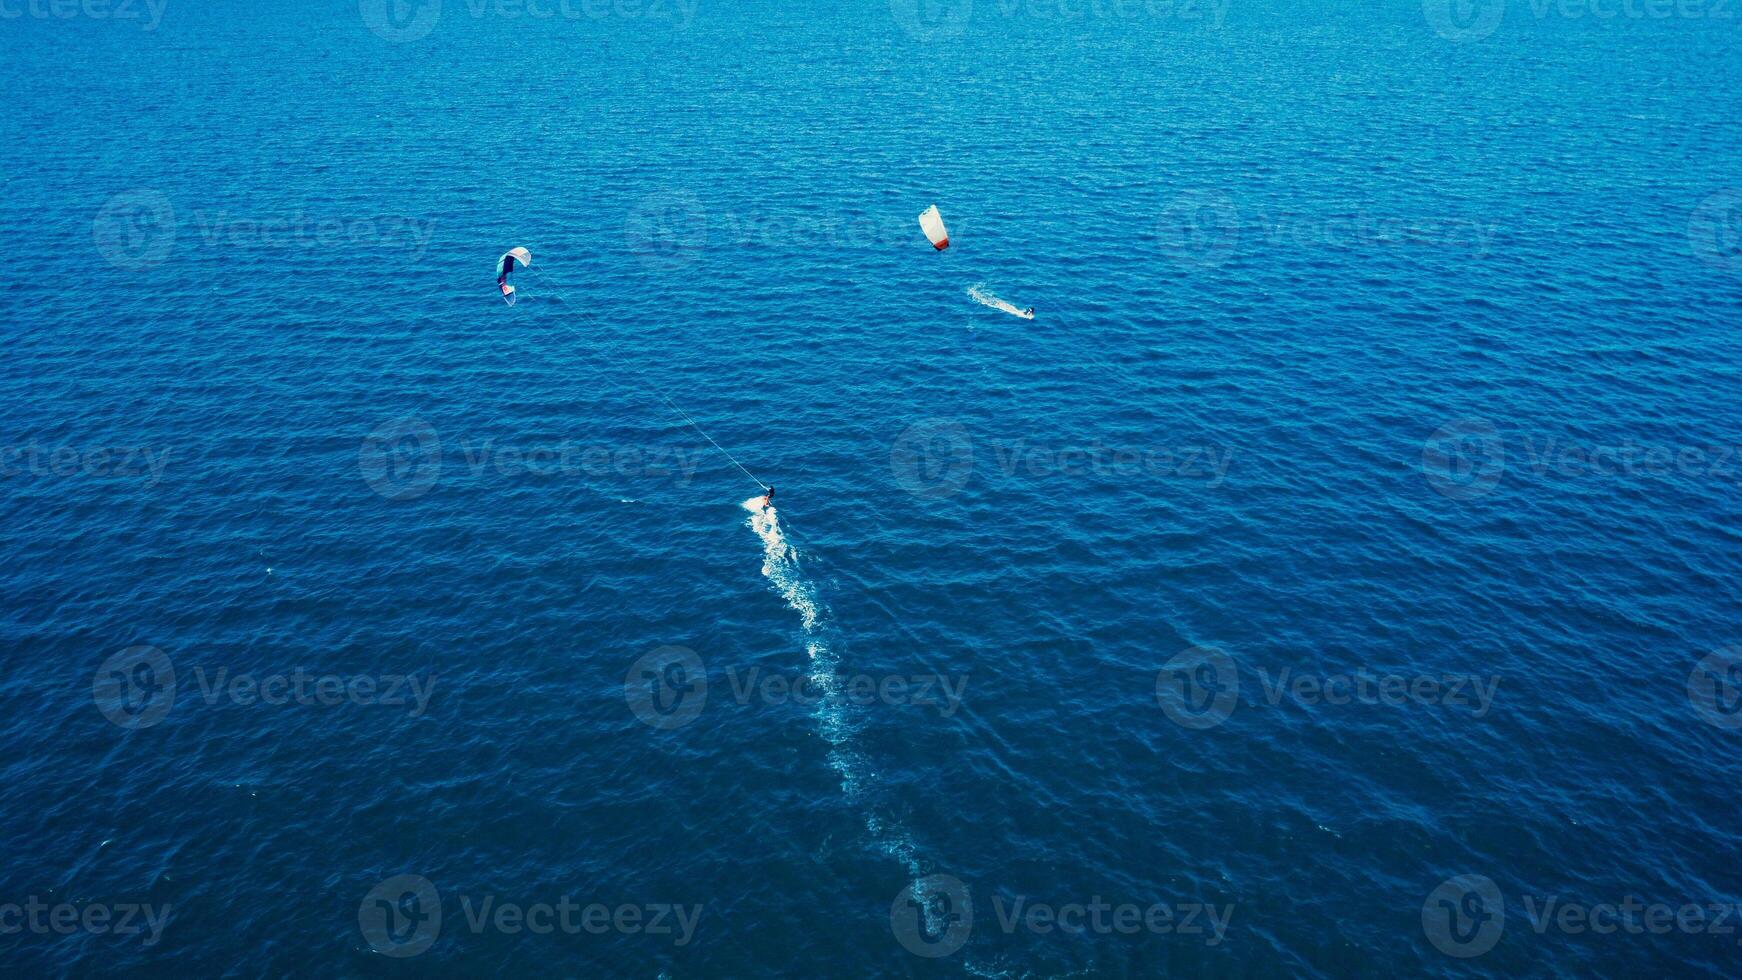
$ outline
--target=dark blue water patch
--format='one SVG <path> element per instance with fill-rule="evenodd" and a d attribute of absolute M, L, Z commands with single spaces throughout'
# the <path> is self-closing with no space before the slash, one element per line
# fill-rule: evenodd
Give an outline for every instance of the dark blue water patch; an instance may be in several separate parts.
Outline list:
<path fill-rule="evenodd" d="M 26 111 L 0 124 L 0 245 L 11 259 L 0 434 L 6 814 L 16 837 L 0 905 L 170 911 L 158 939 L 88 926 L 0 931 L 0 958 L 26 972 L 799 974 L 984 975 L 1721 974 L 1734 941 L 1698 928 L 1605 933 L 1537 915 L 1543 903 L 1734 906 L 1738 451 L 1736 211 L 1733 20 L 1576 16 L 1561 5 L 1509 4 L 1491 29 L 1478 10 L 1141 4 L 545 5 L 551 16 L 448 3 L 164 8 L 160 22 L 31 14 L 8 20 L 7 90 Z M 1108 905 L 1231 911 L 1225 932 L 1043 930 L 1009 910 Z M 935 960 L 903 945 L 903 914 L 936 927 L 902 898 L 945 878 L 964 888 L 974 925 Z M 538 933 L 472 917 L 490 907 L 600 906 L 625 924 Z M 743 504 L 757 486 L 667 402 L 777 490 L 789 564 L 775 570 Z M 377 888 L 413 874 L 439 897 L 370 932 Z M 534 253 L 512 310 L 494 292 L 494 258 L 514 244 Z M 688 941 L 642 928 L 658 909 L 701 907 Z M 932 252 L 912 216 L 938 203 L 954 247 Z M 1038 314 L 1026 322 L 972 301 L 973 285 Z M 699 671 L 645 670 L 668 648 L 689 650 Z M 826 676 L 836 696 L 793 697 Z"/>

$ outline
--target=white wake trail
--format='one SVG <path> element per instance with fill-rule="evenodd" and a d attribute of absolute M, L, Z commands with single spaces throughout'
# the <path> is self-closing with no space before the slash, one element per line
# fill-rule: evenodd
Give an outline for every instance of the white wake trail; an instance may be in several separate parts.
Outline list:
<path fill-rule="evenodd" d="M 1033 313 L 1021 309 L 986 290 L 980 284 L 967 288 L 967 295 L 983 305 L 1026 319 L 1033 319 Z"/>
<path fill-rule="evenodd" d="M 763 574 L 781 597 L 800 615 L 806 650 L 811 662 L 810 678 L 817 692 L 816 713 L 820 732 L 829 746 L 829 762 L 841 779 L 842 788 L 847 797 L 867 805 L 865 824 L 872 838 L 887 853 L 903 863 L 916 880 L 922 876 L 917 846 L 901 828 L 873 811 L 867 796 L 876 784 L 875 769 L 853 743 L 856 730 L 850 710 L 851 704 L 841 685 L 839 658 L 829 644 L 830 623 L 828 610 L 800 566 L 798 551 L 788 542 L 780 526 L 776 507 L 764 505 L 760 495 L 745 500 L 742 506 L 750 513 L 747 523 L 763 544 Z"/>
<path fill-rule="evenodd" d="M 786 539 L 778 520 L 778 511 L 772 505 L 764 507 L 761 495 L 746 500 L 742 506 L 751 513 L 747 522 L 763 544 L 763 574 L 792 609 L 799 613 L 810 665 L 810 681 L 820 695 L 815 705 L 821 732 L 830 746 L 830 762 L 841 778 L 843 789 L 850 797 L 859 795 L 865 766 L 852 750 L 849 705 L 837 681 L 838 658 L 830 647 L 826 634 L 826 610 L 819 600 L 814 587 L 799 566 L 797 552 Z"/>

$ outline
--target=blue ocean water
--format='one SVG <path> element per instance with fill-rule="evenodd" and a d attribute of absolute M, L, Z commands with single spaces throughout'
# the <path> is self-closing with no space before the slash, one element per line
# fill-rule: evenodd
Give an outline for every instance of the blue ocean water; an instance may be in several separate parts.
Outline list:
<path fill-rule="evenodd" d="M 1108 976 L 1733 975 L 1742 896 L 1739 320 L 1742 316 L 1742 17 L 1722 3 L 1408 2 L 1375 10 L 1320 2 L 583 0 L 12 4 L 3 13 L 0 233 L 7 259 L 0 500 L 4 869 L 0 871 L 0 960 L 20 975 Z M 534 254 L 512 309 L 495 294 L 495 258 L 517 244 Z M 934 253 L 913 217 L 937 203 L 953 245 Z M 744 506 L 760 489 L 709 438 L 778 491 L 773 512 Z M 1028 322 L 973 302 L 970 286 L 1038 313 Z"/>

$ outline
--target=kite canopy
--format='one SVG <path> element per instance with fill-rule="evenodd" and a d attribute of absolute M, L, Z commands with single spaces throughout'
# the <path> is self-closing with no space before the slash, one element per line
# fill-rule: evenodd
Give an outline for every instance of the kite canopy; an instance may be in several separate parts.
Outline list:
<path fill-rule="evenodd" d="M 927 238 L 936 249 L 941 251 L 947 248 L 949 244 L 948 233 L 937 207 L 933 204 L 918 216 L 919 223 Z"/>
<path fill-rule="evenodd" d="M 504 276 L 518 267 L 529 267 L 531 262 L 531 255 L 525 247 L 516 247 L 503 254 L 498 263 L 497 271 L 499 277 Z"/>
<path fill-rule="evenodd" d="M 510 274 L 517 268 L 530 266 L 531 258 L 529 251 L 523 247 L 516 247 L 503 254 L 498 261 L 497 269 L 499 290 L 506 303 L 512 307 L 515 302 L 515 288 L 507 281 Z"/>

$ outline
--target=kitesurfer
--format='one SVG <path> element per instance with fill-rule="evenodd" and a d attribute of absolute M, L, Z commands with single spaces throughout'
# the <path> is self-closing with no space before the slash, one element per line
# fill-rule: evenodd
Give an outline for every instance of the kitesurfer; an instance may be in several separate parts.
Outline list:
<path fill-rule="evenodd" d="M 530 252 L 523 247 L 517 247 L 503 254 L 498 261 L 498 290 L 506 301 L 513 306 L 515 287 L 507 281 L 517 269 L 529 267 L 531 260 Z"/>
<path fill-rule="evenodd" d="M 1035 309 L 1031 306 L 1024 311 L 1024 316 L 1032 318 Z"/>
<path fill-rule="evenodd" d="M 765 510 L 771 507 L 772 503 L 772 497 L 775 489 L 771 484 L 765 488 L 766 492 L 761 503 L 761 507 Z"/>

